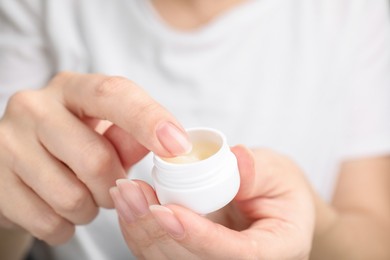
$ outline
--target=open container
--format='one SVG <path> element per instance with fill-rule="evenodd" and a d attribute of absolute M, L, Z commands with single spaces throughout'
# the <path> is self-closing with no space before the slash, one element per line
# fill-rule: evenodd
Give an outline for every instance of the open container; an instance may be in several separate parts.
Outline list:
<path fill-rule="evenodd" d="M 190 139 L 193 145 L 193 149 L 189 154 L 172 158 L 162 158 L 155 155 L 153 160 L 154 164 L 152 172 L 152 176 L 157 196 L 161 204 L 177 204 L 190 209 L 200 214 L 207 214 L 223 207 L 231 201 L 238 192 L 240 181 L 236 157 L 231 151 L 226 141 L 224 134 L 217 130 L 209 128 L 192 128 L 187 130 Z"/>

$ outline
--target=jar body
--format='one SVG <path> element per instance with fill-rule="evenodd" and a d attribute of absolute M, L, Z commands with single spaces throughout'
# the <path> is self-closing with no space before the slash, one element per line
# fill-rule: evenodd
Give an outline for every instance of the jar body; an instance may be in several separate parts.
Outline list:
<path fill-rule="evenodd" d="M 177 204 L 190 209 L 200 214 L 207 214 L 223 207 L 229 203 L 235 196 L 238 192 L 240 181 L 236 157 L 230 150 L 222 133 L 212 129 L 204 128 L 188 129 L 189 137 L 197 140 L 205 138 L 208 142 L 213 141 L 218 145 L 218 150 L 208 158 L 194 162 L 179 164 L 167 162 L 160 158 L 155 156 L 154 160 L 155 164 L 152 171 L 152 176 L 157 196 L 161 204 Z"/>

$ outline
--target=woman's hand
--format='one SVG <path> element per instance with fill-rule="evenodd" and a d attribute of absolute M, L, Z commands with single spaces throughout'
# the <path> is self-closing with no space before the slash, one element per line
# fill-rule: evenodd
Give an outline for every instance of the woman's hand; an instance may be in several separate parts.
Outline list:
<path fill-rule="evenodd" d="M 298 259 L 307 259 L 310 251 L 314 225 L 314 207 L 309 187 L 301 171 L 292 161 L 285 157 L 268 150 L 256 150 L 252 152 L 241 146 L 231 148 L 238 160 L 241 179 L 241 186 L 235 200 L 220 211 L 211 214 L 206 217 L 200 216 L 178 205 L 160 205 L 152 188 L 146 183 L 140 181 L 118 180 L 117 186 L 110 190 L 117 210 L 122 231 L 128 246 L 135 255 L 142 259 Z"/>
<path fill-rule="evenodd" d="M 88 223 L 97 215 L 98 207 L 112 207 L 113 203 L 109 194 L 109 188 L 115 185 L 115 180 L 126 176 L 126 169 L 139 160 L 150 150 L 165 157 L 180 154 L 191 148 L 186 135 L 175 118 L 132 82 L 124 78 L 99 75 L 86 75 L 70 73 L 62 73 L 57 76 L 43 89 L 16 93 L 10 100 L 0 125 L 0 227 L 20 226 L 35 236 L 51 244 L 58 244 L 67 241 L 73 234 L 75 225 Z M 104 120 L 110 121 L 110 126 L 100 134 L 94 128 Z"/>

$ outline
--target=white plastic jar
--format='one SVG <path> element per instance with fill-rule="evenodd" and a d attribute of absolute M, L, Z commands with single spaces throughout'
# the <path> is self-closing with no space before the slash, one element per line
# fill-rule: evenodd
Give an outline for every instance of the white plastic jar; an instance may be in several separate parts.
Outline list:
<path fill-rule="evenodd" d="M 157 196 L 161 204 L 177 204 L 188 208 L 200 214 L 207 214 L 223 207 L 227 204 L 234 198 L 238 191 L 240 183 L 240 179 L 236 157 L 231 151 L 227 143 L 224 135 L 219 131 L 208 128 L 192 128 L 187 130 L 193 146 L 192 150 L 189 154 L 172 158 L 161 158 L 154 155 L 154 166 L 152 172 L 152 176 Z"/>

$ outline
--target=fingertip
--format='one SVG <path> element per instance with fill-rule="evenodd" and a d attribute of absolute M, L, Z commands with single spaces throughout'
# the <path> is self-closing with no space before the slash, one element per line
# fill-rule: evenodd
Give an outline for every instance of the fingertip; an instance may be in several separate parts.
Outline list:
<path fill-rule="evenodd" d="M 134 222 L 135 218 L 130 208 L 127 203 L 122 196 L 118 187 L 114 186 L 115 187 L 110 188 L 110 194 L 114 203 L 116 211 L 117 211 L 119 217 L 123 220 L 128 224 Z"/>
<path fill-rule="evenodd" d="M 238 145 L 231 148 L 232 151 L 235 155 L 237 159 L 239 169 L 241 177 L 242 178 L 244 177 L 243 174 L 245 175 L 256 172 L 255 171 L 255 164 L 254 155 L 252 151 L 250 149 L 243 145 Z"/>
<path fill-rule="evenodd" d="M 112 199 L 113 198 L 119 193 L 119 190 L 117 186 L 114 186 L 109 189 L 109 193 Z"/>
<path fill-rule="evenodd" d="M 159 225 L 173 238 L 177 240 L 182 240 L 185 236 L 186 235 L 185 230 L 182 224 L 176 216 L 174 212 L 170 209 L 166 207 L 159 205 L 150 205 L 149 208 L 150 211 Z"/>
<path fill-rule="evenodd" d="M 242 144 L 239 144 L 232 147 L 231 146 L 231 150 L 236 156 L 237 157 L 243 158 L 248 157 L 253 157 L 253 153 L 249 148 Z"/>
<path fill-rule="evenodd" d="M 240 176 L 240 187 L 238 192 L 235 198 L 237 200 L 246 198 L 252 190 L 252 188 L 256 183 L 254 179 L 256 175 L 255 174 L 255 160 L 253 152 L 244 145 L 237 145 L 231 149 L 235 155 L 237 159 Z"/>
<path fill-rule="evenodd" d="M 208 219 L 203 215 L 198 214 L 187 208 L 174 204 L 168 204 L 163 206 L 171 211 L 172 211 L 183 226 L 187 234 L 192 234 L 190 235 L 193 239 L 197 239 L 194 237 L 202 236 L 208 233 L 212 227 L 210 224 L 214 225 L 214 223 Z"/>
<path fill-rule="evenodd" d="M 190 142 L 188 134 L 181 128 L 171 122 L 163 122 L 158 124 L 156 130 L 156 134 L 157 138 L 162 146 L 171 156 L 175 156 L 182 155 L 188 153 L 192 150 L 192 143 Z"/>
<path fill-rule="evenodd" d="M 134 182 L 138 184 L 144 194 L 149 205 L 155 204 L 159 204 L 159 200 L 158 199 L 155 191 L 153 187 L 148 183 L 144 181 L 140 180 L 133 180 Z"/>

